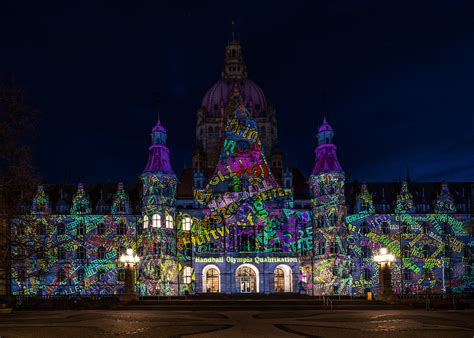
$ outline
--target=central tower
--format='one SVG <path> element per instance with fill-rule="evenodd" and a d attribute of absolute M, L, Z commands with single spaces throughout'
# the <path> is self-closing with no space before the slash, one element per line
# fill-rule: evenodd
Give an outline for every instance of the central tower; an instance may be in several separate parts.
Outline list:
<path fill-rule="evenodd" d="M 277 124 L 275 111 L 266 98 L 261 88 L 254 82 L 248 79 L 247 70 L 240 43 L 233 35 L 226 46 L 220 80 L 207 91 L 197 112 L 196 145 L 193 152 L 192 165 L 195 170 L 199 170 L 207 168 L 214 168 L 218 161 L 221 148 L 223 144 L 225 124 L 226 108 L 233 97 L 241 97 L 242 101 L 252 118 L 256 121 L 263 151 L 272 168 L 281 168 L 283 160 L 277 144 Z"/>

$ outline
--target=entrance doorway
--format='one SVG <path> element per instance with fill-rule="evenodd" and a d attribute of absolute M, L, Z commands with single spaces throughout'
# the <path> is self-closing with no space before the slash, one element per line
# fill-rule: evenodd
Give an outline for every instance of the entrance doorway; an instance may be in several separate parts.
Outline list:
<path fill-rule="evenodd" d="M 216 293 L 220 292 L 220 271 L 218 267 L 214 265 L 209 265 L 205 266 L 202 272 L 202 291 L 206 293 Z"/>
<path fill-rule="evenodd" d="M 250 265 L 242 265 L 237 269 L 236 274 L 236 279 L 237 285 L 241 293 L 252 293 L 259 292 L 258 287 L 258 270 L 254 266 Z"/>

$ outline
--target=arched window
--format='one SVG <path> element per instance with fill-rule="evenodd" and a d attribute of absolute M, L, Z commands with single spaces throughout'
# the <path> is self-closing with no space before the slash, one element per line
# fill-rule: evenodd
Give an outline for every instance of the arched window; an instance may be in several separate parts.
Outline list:
<path fill-rule="evenodd" d="M 401 232 L 404 234 L 406 234 L 410 232 L 410 228 L 408 224 L 404 222 L 403 221 L 401 228 Z"/>
<path fill-rule="evenodd" d="M 125 281 L 125 269 L 119 269 L 118 272 L 118 281 Z"/>
<path fill-rule="evenodd" d="M 64 248 L 62 247 L 58 247 L 57 250 L 57 255 L 58 260 L 65 260 L 66 258 L 66 253 Z"/>
<path fill-rule="evenodd" d="M 77 225 L 76 229 L 77 235 L 84 235 L 85 233 L 85 227 L 84 223 L 80 222 Z"/>
<path fill-rule="evenodd" d="M 430 224 L 428 222 L 424 222 L 422 228 L 423 226 L 423 232 L 424 234 L 428 234 L 430 230 Z"/>
<path fill-rule="evenodd" d="M 106 273 L 105 269 L 99 268 L 97 274 L 97 280 L 99 281 L 103 281 L 105 279 Z"/>
<path fill-rule="evenodd" d="M 369 227 L 367 223 L 368 222 L 363 222 L 361 225 L 361 233 L 365 235 L 369 233 Z"/>
<path fill-rule="evenodd" d="M 97 231 L 98 235 L 105 235 L 105 224 L 101 222 L 102 223 L 99 223 L 97 227 Z"/>
<path fill-rule="evenodd" d="M 386 235 L 387 234 L 389 234 L 389 226 L 387 222 L 383 222 L 382 225 L 382 233 Z"/>
<path fill-rule="evenodd" d="M 364 280 L 366 281 L 370 281 L 371 277 L 371 273 L 369 269 L 367 268 L 366 267 L 363 271 Z"/>
<path fill-rule="evenodd" d="M 219 272 L 216 268 L 211 268 L 206 271 L 206 283 L 205 288 L 206 286 L 206 292 L 213 293 L 219 292 L 220 287 L 219 286 Z"/>
<path fill-rule="evenodd" d="M 82 282 L 84 280 L 85 276 L 84 270 L 83 268 L 79 268 L 77 274 L 77 278 L 79 282 Z"/>
<path fill-rule="evenodd" d="M 65 233 L 65 224 L 61 222 L 57 224 L 57 235 L 64 235 Z"/>
<path fill-rule="evenodd" d="M 38 223 L 40 224 L 37 224 L 37 235 L 43 236 L 46 235 L 46 224 L 42 223 Z"/>
<path fill-rule="evenodd" d="M 326 245 L 325 241 L 323 241 L 319 243 L 318 248 L 318 255 L 324 255 L 326 251 Z"/>
<path fill-rule="evenodd" d="M 159 214 L 153 214 L 152 219 L 152 227 L 155 228 L 160 228 L 161 226 L 161 215 Z"/>
<path fill-rule="evenodd" d="M 83 260 L 86 259 L 86 249 L 84 247 L 80 246 L 77 248 L 76 255 L 77 259 Z"/>
<path fill-rule="evenodd" d="M 117 234 L 120 235 L 125 235 L 127 233 L 126 224 L 123 222 L 119 222 L 117 229 Z"/>
<path fill-rule="evenodd" d="M 186 284 L 191 284 L 192 280 L 192 268 L 190 267 L 185 267 L 183 271 L 183 283 Z"/>
<path fill-rule="evenodd" d="M 365 258 L 370 258 L 371 256 L 371 249 L 369 247 L 365 246 L 363 246 L 362 249 L 362 257 Z"/>
<path fill-rule="evenodd" d="M 168 214 L 167 216 L 166 214 L 166 228 L 171 228 L 169 229 L 173 228 L 173 220 L 172 216 Z"/>
<path fill-rule="evenodd" d="M 408 247 L 404 247 L 402 250 L 402 258 L 410 258 L 410 251 Z"/>
<path fill-rule="evenodd" d="M 147 215 L 144 215 L 143 220 L 143 228 L 146 229 L 148 228 L 149 223 L 149 219 Z"/>
<path fill-rule="evenodd" d="M 137 222 L 136 225 L 136 235 L 141 235 L 143 232 L 143 224 L 141 222 Z"/>
<path fill-rule="evenodd" d="M 57 274 L 57 278 L 59 282 L 64 282 L 66 279 L 66 274 L 65 272 L 62 268 L 58 270 Z"/>
<path fill-rule="evenodd" d="M 161 255 L 161 248 L 157 243 L 153 243 L 153 251 L 154 255 L 158 256 Z"/>
<path fill-rule="evenodd" d="M 424 245 L 422 249 L 422 257 L 424 258 L 428 258 L 429 254 L 429 250 L 428 245 Z"/>
<path fill-rule="evenodd" d="M 189 217 L 185 217 L 182 222 L 182 230 L 189 231 L 191 230 L 192 223 L 192 219 Z"/>
<path fill-rule="evenodd" d="M 276 268 L 274 272 L 274 291 L 277 292 L 284 292 L 285 290 L 285 275 L 283 269 L 279 268 Z"/>
<path fill-rule="evenodd" d="M 145 247 L 142 246 L 138 247 L 137 251 L 137 255 L 141 257 L 144 256 L 144 248 Z"/>
<path fill-rule="evenodd" d="M 97 252 L 97 258 L 100 259 L 105 259 L 106 257 L 106 251 L 105 247 L 101 246 L 102 247 L 98 247 Z"/>

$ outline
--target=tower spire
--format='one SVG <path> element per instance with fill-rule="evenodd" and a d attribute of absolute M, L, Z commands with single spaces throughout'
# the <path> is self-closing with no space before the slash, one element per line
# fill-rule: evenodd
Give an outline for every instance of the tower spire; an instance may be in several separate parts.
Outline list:
<path fill-rule="evenodd" d="M 235 21 L 232 17 L 231 22 L 231 41 L 236 41 L 235 36 Z"/>

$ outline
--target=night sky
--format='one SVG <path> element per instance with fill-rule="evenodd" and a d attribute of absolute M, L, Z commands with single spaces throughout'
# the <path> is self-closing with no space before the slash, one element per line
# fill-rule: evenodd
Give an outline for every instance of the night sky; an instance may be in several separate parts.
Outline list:
<path fill-rule="evenodd" d="M 97 183 L 120 181 L 134 182 L 146 164 L 151 129 L 156 121 L 155 97 L 160 96 L 162 122 L 167 126 L 173 166 L 177 173 L 190 164 L 195 135 L 196 112 L 207 89 L 219 79 L 231 18 L 235 18 L 250 78 L 260 85 L 277 111 L 280 144 L 287 158 L 286 165 L 299 167 L 307 175 L 313 163 L 316 131 L 324 110 L 335 131 L 339 159 L 350 180 L 373 181 L 398 181 L 409 169 L 412 179 L 420 181 L 471 181 L 474 176 L 474 6 L 471 1 L 267 1 L 194 1 L 187 4 L 177 1 L 30 1 L 0 1 L 0 72 L 14 72 L 17 84 L 26 91 L 28 102 L 38 107 L 42 113 L 35 150 L 39 172 L 47 182 L 78 181 Z M 328 104 L 322 103 L 321 92 L 327 92 Z"/>

